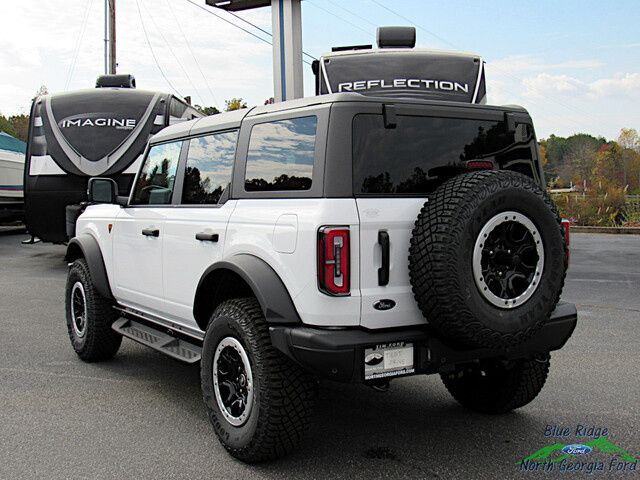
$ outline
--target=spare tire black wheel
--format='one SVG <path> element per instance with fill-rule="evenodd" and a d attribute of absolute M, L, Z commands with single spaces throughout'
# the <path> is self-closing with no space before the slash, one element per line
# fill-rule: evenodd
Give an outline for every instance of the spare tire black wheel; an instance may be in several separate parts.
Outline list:
<path fill-rule="evenodd" d="M 510 171 L 480 171 L 457 176 L 443 183 L 423 206 L 413 229 L 409 255 L 410 279 L 418 305 L 429 324 L 444 337 L 464 346 L 502 348 L 521 343 L 537 331 L 546 321 L 557 304 L 564 284 L 566 247 L 561 219 L 554 204 L 546 192 L 528 176 Z"/>

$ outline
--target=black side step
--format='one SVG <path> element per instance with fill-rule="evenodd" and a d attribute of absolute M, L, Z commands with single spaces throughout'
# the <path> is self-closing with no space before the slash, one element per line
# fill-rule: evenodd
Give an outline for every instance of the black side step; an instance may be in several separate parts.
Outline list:
<path fill-rule="evenodd" d="M 170 335 L 159 330 L 127 318 L 121 318 L 113 323 L 112 328 L 117 332 L 124 336 L 167 355 L 173 358 L 190 364 L 200 361 L 202 351 L 201 347 Z"/>

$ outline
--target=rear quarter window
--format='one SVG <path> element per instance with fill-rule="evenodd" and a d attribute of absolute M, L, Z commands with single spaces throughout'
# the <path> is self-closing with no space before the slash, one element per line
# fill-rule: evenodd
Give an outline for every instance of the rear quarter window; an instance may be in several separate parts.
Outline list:
<path fill-rule="evenodd" d="M 315 153 L 315 147 L 317 124 L 317 116 L 301 117 L 258 124 L 254 125 L 251 131 L 246 165 L 245 180 L 245 190 L 249 192 L 254 191 L 269 191 L 310 190 L 313 180 L 312 176 Z"/>

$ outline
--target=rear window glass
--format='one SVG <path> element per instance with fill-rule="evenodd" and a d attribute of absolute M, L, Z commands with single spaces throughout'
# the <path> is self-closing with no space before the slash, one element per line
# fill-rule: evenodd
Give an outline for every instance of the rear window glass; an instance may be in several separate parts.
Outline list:
<path fill-rule="evenodd" d="M 508 133 L 502 121 L 477 120 L 413 116 L 397 116 L 397 128 L 385 129 L 382 115 L 363 114 L 353 117 L 353 177 L 355 194 L 414 195 L 429 193 L 438 185 L 441 176 L 460 166 L 462 162 L 475 159 L 491 159 L 502 165 L 522 161 L 529 163 L 531 158 L 531 149 L 528 143 L 514 146 L 514 133 Z"/>
<path fill-rule="evenodd" d="M 311 189 L 316 136 L 317 116 L 309 116 L 258 124 L 252 127 L 246 165 L 245 186 L 245 191 L 268 191 L 307 190 Z"/>

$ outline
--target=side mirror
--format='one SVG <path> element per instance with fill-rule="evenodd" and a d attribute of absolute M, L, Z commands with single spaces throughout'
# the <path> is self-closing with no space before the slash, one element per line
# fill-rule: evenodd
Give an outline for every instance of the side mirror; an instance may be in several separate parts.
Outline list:
<path fill-rule="evenodd" d="M 105 203 L 112 204 L 116 203 L 118 190 L 116 182 L 110 178 L 97 177 L 95 178 L 90 178 L 88 182 L 88 187 L 87 191 L 88 201 L 92 203 Z"/>

